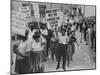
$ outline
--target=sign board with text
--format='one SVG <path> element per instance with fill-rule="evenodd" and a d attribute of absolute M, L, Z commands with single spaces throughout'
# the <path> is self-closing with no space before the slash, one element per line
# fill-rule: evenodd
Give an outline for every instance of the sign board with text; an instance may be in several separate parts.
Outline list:
<path fill-rule="evenodd" d="M 53 28 L 58 27 L 61 15 L 60 17 L 60 13 L 59 9 L 48 9 L 50 10 L 46 10 L 46 19 L 47 23 L 49 26 L 47 27 Z"/>
<path fill-rule="evenodd" d="M 20 7 L 19 10 L 20 11 L 23 13 L 25 13 L 27 18 L 30 17 L 31 13 L 30 12 L 29 6 L 22 6 L 24 7 Z"/>
<path fill-rule="evenodd" d="M 25 36 L 26 24 L 26 15 L 24 13 L 16 11 L 12 11 L 11 14 L 12 12 L 11 18 L 12 16 L 11 20 L 12 30 L 12 32 Z"/>
<path fill-rule="evenodd" d="M 39 7 L 38 3 L 32 3 L 34 12 L 34 16 L 37 21 L 41 20 L 40 19 L 39 8 Z"/>

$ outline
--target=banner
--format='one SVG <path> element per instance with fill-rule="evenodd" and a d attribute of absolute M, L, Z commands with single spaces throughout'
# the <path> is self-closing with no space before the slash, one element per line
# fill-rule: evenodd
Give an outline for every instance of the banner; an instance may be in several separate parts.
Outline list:
<path fill-rule="evenodd" d="M 12 11 L 12 15 L 10 16 L 12 16 L 11 21 L 11 26 L 12 24 L 11 28 L 12 26 L 12 32 L 25 36 L 26 24 L 26 15 L 23 13 L 16 11 Z"/>

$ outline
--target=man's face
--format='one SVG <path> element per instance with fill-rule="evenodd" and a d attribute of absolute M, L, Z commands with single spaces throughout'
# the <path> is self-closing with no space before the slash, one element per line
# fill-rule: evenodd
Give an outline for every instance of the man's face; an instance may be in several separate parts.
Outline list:
<path fill-rule="evenodd" d="M 65 31 L 63 29 L 62 31 L 62 35 L 65 35 Z"/>
<path fill-rule="evenodd" d="M 35 40 L 37 41 L 35 42 L 39 42 L 39 38 Z"/>
<path fill-rule="evenodd" d="M 44 25 L 42 29 L 45 29 L 45 27 Z"/>

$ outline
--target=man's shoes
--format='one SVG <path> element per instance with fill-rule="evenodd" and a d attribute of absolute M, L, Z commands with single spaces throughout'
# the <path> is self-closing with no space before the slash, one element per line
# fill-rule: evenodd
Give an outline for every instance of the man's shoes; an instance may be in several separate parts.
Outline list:
<path fill-rule="evenodd" d="M 73 58 L 71 58 L 71 61 L 73 61 Z"/>
<path fill-rule="evenodd" d="M 88 45 L 88 43 L 85 44 Z"/>
<path fill-rule="evenodd" d="M 69 66 L 71 65 L 67 64 L 68 67 L 71 67 Z"/>
<path fill-rule="evenodd" d="M 64 66 L 63 71 L 66 71 L 66 68 Z"/>
<path fill-rule="evenodd" d="M 60 67 L 61 66 L 57 66 L 56 69 L 59 69 Z"/>

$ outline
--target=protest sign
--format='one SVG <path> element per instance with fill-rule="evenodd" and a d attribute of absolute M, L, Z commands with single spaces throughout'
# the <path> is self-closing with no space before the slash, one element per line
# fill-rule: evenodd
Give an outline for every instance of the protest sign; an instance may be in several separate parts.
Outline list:
<path fill-rule="evenodd" d="M 25 36 L 26 22 L 26 15 L 23 13 L 16 11 L 12 11 L 11 26 L 12 24 L 12 32 Z"/>
<path fill-rule="evenodd" d="M 32 3 L 33 8 L 34 12 L 34 16 L 36 21 L 38 22 L 38 28 L 40 29 L 39 23 L 40 19 L 39 8 L 39 4 L 37 3 Z"/>
<path fill-rule="evenodd" d="M 34 12 L 35 10 L 34 15 L 35 18 L 38 22 L 40 20 L 39 7 L 38 3 L 32 3 L 33 7 Z"/>
<path fill-rule="evenodd" d="M 58 21 L 60 21 L 60 17 L 61 17 L 59 9 L 48 9 L 50 10 L 46 10 L 46 18 L 47 24 L 49 28 L 53 28 L 58 27 L 58 26 L 60 22 Z"/>
<path fill-rule="evenodd" d="M 24 7 L 20 7 L 19 10 L 20 11 L 23 13 L 25 13 L 27 18 L 31 16 L 29 6 L 22 6 Z"/>

